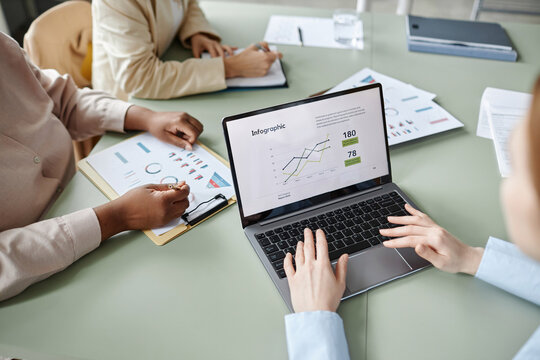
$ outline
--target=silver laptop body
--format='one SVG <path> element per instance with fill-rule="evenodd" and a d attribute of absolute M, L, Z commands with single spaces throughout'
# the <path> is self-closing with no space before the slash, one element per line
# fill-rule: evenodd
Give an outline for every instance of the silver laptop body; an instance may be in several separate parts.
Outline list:
<path fill-rule="evenodd" d="M 397 185 L 392 182 L 382 90 L 380 83 L 293 102 L 224 118 L 223 127 L 242 224 L 246 235 L 288 307 L 292 311 L 289 288 L 283 268 L 283 258 L 288 251 L 294 253 L 297 241 L 302 240 L 304 227 L 325 230 L 329 244 L 329 253 L 333 265 L 342 252 L 350 255 L 347 277 L 347 284 L 343 300 L 390 281 L 410 274 L 429 266 L 428 262 L 418 256 L 413 249 L 386 249 L 381 242 L 387 240 L 378 233 L 378 228 L 396 226 L 387 223 L 386 217 L 390 215 L 407 215 L 403 207 L 406 202 L 417 207 Z"/>

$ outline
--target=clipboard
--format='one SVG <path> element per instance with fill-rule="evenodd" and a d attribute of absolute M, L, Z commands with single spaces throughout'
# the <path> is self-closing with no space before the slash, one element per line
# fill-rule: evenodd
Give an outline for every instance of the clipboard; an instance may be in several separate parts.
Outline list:
<path fill-rule="evenodd" d="M 143 230 L 144 234 L 152 240 L 156 245 L 161 246 L 169 242 L 175 238 L 183 234 L 208 219 L 232 205 L 236 202 L 236 196 L 233 195 L 230 199 L 226 199 L 227 203 L 217 208 L 201 220 L 191 225 L 189 224 L 180 224 L 168 231 L 160 235 L 155 234 L 151 229 Z M 89 163 L 86 158 L 81 160 L 77 163 L 79 170 L 110 200 L 117 199 L 119 196 L 115 190 L 109 185 Z M 230 168 L 229 163 L 222 157 L 214 151 L 199 141 L 195 142 L 211 154 L 228 168 Z M 136 137 L 142 135 L 140 134 L 133 136 Z M 123 141 L 132 139 L 133 137 L 130 138 Z"/>

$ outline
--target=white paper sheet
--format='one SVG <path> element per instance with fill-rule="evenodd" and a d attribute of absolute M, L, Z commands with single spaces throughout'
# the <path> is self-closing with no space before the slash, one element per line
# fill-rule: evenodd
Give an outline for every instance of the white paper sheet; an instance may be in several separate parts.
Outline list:
<path fill-rule="evenodd" d="M 327 92 L 330 93 L 378 82 L 382 85 L 384 98 L 388 140 L 390 146 L 453 129 L 461 127 L 464 125 L 444 109 L 433 101 L 436 95 L 375 71 L 368 68 L 364 68 Z"/>
<path fill-rule="evenodd" d="M 334 24 L 333 19 L 329 18 L 306 17 L 274 15 L 270 17 L 264 38 L 268 43 L 290 45 L 301 45 L 298 27 L 302 30 L 303 45 L 307 47 L 321 47 L 347 49 L 358 49 L 362 50 L 364 48 L 363 35 L 363 25 L 360 20 L 360 37 L 355 46 L 349 46 L 339 43 L 334 40 Z"/>
<path fill-rule="evenodd" d="M 532 99 L 531 95 L 526 93 L 487 87 L 484 92 L 481 100 L 477 130 L 477 136 L 487 138 L 493 140 L 498 165 L 501 176 L 508 177 L 511 172 L 511 167 L 510 156 L 507 143 L 514 128 L 526 115 Z"/>
<path fill-rule="evenodd" d="M 259 77 L 255 78 L 242 78 L 244 77 L 232 78 L 226 79 L 227 87 L 232 88 L 240 88 L 263 87 L 281 86 L 285 84 L 287 80 L 282 67 L 281 63 L 278 58 L 272 65 L 269 70 L 266 76 Z M 206 52 L 202 54 L 202 58 L 211 58 L 210 54 Z M 268 46 L 273 51 L 277 51 L 277 46 Z M 243 51 L 245 49 L 239 49 L 234 52 L 237 54 Z"/>
<path fill-rule="evenodd" d="M 383 85 L 383 89 L 396 88 L 403 90 L 408 89 L 411 93 L 411 97 L 416 95 L 432 100 L 436 97 L 436 94 L 417 88 L 410 84 L 405 83 L 401 81 L 377 72 L 369 68 L 365 68 L 346 79 L 327 92 L 330 93 L 366 85 L 371 83 L 378 82 Z"/>
<path fill-rule="evenodd" d="M 525 116 L 525 112 L 521 109 L 514 109 L 495 107 L 490 107 L 488 114 L 488 121 L 493 141 L 500 173 L 504 177 L 508 177 L 511 172 L 511 167 L 510 154 L 508 148 L 508 141 L 512 132 L 515 127 Z"/>
<path fill-rule="evenodd" d="M 191 190 L 189 195 L 190 205 L 187 211 L 195 208 L 198 204 L 207 200 L 220 193 L 228 199 L 234 195 L 234 190 L 230 170 L 220 161 L 203 148 L 196 144 L 193 146 L 193 150 L 186 150 L 160 141 L 148 133 L 145 133 L 122 142 L 89 157 L 87 161 L 102 178 L 120 195 L 122 195 L 132 189 L 146 184 L 175 183 L 185 180 Z M 181 219 L 176 219 L 165 226 L 151 230 L 159 236 L 180 224 L 185 222 Z M 213 204 L 202 205 L 193 216 L 201 214 Z"/>
<path fill-rule="evenodd" d="M 478 126 L 477 127 L 477 136 L 491 139 L 492 137 L 488 118 L 489 106 L 496 106 L 502 109 L 506 108 L 513 109 L 520 109 L 525 112 L 529 107 L 532 98 L 530 94 L 519 92 L 495 88 L 487 87 L 483 93 L 480 106 Z"/>

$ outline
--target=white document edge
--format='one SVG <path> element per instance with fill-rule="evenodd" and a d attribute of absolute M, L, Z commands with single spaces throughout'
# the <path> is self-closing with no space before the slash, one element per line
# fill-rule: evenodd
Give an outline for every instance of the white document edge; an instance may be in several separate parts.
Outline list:
<path fill-rule="evenodd" d="M 490 131 L 491 138 L 493 141 L 494 148 L 499 171 L 502 177 L 507 178 L 509 175 L 510 171 L 504 163 L 503 161 L 502 150 L 499 145 L 500 145 L 495 136 L 495 130 L 493 122 L 493 119 L 489 110 L 489 106 L 486 101 L 486 116 L 488 124 Z"/>

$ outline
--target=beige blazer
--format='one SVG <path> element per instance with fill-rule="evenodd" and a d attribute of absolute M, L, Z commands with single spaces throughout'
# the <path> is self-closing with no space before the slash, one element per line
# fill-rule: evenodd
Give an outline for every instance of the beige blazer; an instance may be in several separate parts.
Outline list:
<path fill-rule="evenodd" d="M 90 208 L 55 218 L 42 220 L 44 214 L 57 198 L 75 173 L 72 145 L 72 139 L 81 140 L 110 130 L 123 131 L 125 115 L 130 104 L 115 99 L 105 93 L 88 89 L 78 89 L 70 77 L 60 75 L 56 70 L 41 70 L 30 62 L 24 52 L 14 40 L 0 32 L 0 232 L 0 300 L 10 297 L 22 291 L 28 286 L 61 270 L 99 245 L 101 238 L 101 230 L 95 212 Z"/>
<path fill-rule="evenodd" d="M 206 92 L 216 91 L 226 88 L 224 64 L 222 58 L 206 59 L 189 59 L 185 61 L 163 61 L 159 59 L 177 36 L 185 47 L 190 47 L 188 39 L 196 33 L 204 33 L 219 40 L 218 35 L 210 26 L 196 0 L 94 0 L 92 4 L 93 24 L 93 57 L 92 82 L 94 89 L 104 90 L 125 101 L 130 96 L 157 99 L 165 99 Z"/>

